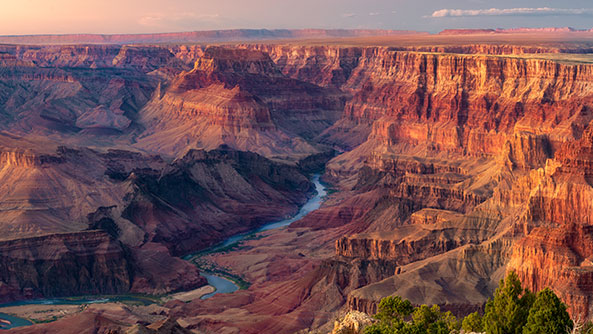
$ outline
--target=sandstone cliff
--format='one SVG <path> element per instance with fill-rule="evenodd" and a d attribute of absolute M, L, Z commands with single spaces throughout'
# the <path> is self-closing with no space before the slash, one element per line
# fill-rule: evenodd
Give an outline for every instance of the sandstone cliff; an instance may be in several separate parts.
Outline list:
<path fill-rule="evenodd" d="M 4 139 L 0 157 L 0 177 L 2 181 L 0 201 L 2 240 L 10 240 L 2 254 L 7 276 L 0 278 L 3 288 L 0 297 L 5 300 L 66 295 L 123 293 L 128 292 L 158 294 L 194 288 L 205 283 L 194 265 L 173 256 L 199 250 L 220 241 L 230 235 L 252 229 L 263 223 L 292 213 L 305 201 L 311 184 L 297 167 L 274 163 L 254 153 L 233 151 L 228 148 L 210 152 L 192 151 L 175 162 L 167 163 L 160 157 L 122 150 L 99 152 L 86 148 L 75 149 L 52 145 L 46 141 L 30 141 L 16 136 L 0 135 Z M 93 234 L 85 230 L 102 230 Z M 57 281 L 61 276 L 64 284 Z"/>
<path fill-rule="evenodd" d="M 105 233 L 100 231 L 57 234 L 21 239 L 9 240 L 0 242 L 0 261 L 2 269 L 0 298 L 4 301 L 8 301 L 14 298 L 33 298 L 71 295 L 89 295 L 102 293 L 111 294 L 123 293 L 128 291 L 133 277 L 129 262 L 122 247 Z"/>
<path fill-rule="evenodd" d="M 155 96 L 142 113 L 142 122 L 149 130 L 142 135 L 139 146 L 170 154 L 179 154 L 190 148 L 212 149 L 224 144 L 243 150 L 249 150 L 268 156 L 305 156 L 320 152 L 303 138 L 311 138 L 335 122 L 343 106 L 344 96 L 339 91 L 321 87 L 284 76 L 267 54 L 251 50 L 209 47 L 195 61 L 193 70 L 180 74 L 162 96 Z"/>
<path fill-rule="evenodd" d="M 519 223 L 526 236 L 518 242 L 508 266 L 516 271 L 524 283 L 535 291 L 551 286 L 567 302 L 572 313 L 584 317 L 590 317 L 592 313 L 591 302 L 591 284 L 588 283 L 592 273 L 590 259 L 593 254 L 590 246 L 592 237 L 591 230 L 592 214 L 591 199 L 593 194 L 591 186 L 590 170 L 592 141 L 592 129 L 590 125 L 580 140 L 564 144 L 556 154 L 555 159 L 549 161 L 545 169 L 540 171 L 534 178 L 536 183 L 528 197 L 525 210 Z"/>
<path fill-rule="evenodd" d="M 590 139 L 589 129 L 591 101 L 590 87 L 592 65 L 522 57 L 400 51 L 387 48 L 363 48 L 357 64 L 341 87 L 354 96 L 346 105 L 342 118 L 322 135 L 323 140 L 353 149 L 328 163 L 328 178 L 336 182 L 347 195 L 294 226 L 327 229 L 341 227 L 348 234 L 337 239 L 335 245 L 336 255 L 352 259 L 383 259 L 400 266 L 391 278 L 348 293 L 349 308 L 371 312 L 380 298 L 394 293 L 418 302 L 448 303 L 458 308 L 480 305 L 507 268 L 517 270 L 525 283 L 535 290 L 552 285 L 573 307 L 573 313 L 585 316 L 590 315 L 587 279 L 587 249 L 568 245 L 587 244 L 590 211 L 588 200 L 591 188 L 589 171 Z M 444 287 L 441 282 L 444 273 L 452 278 Z M 344 131 L 349 131 L 350 138 L 343 138 Z"/>

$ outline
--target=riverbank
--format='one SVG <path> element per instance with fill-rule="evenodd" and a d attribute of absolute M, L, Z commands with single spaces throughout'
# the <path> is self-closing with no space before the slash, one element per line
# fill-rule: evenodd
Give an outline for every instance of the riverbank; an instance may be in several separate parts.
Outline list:
<path fill-rule="evenodd" d="M 31 325 L 35 323 L 51 322 L 66 316 L 81 312 L 89 305 L 96 304 L 103 304 L 106 308 L 111 304 L 124 304 L 136 307 L 145 307 L 158 306 L 169 300 L 175 299 L 185 302 L 197 299 L 206 299 L 220 293 L 231 293 L 241 289 L 249 289 L 250 283 L 243 277 L 228 270 L 204 258 L 207 255 L 224 252 L 228 252 L 239 249 L 243 241 L 254 240 L 263 232 L 284 227 L 302 218 L 310 212 L 318 209 L 327 193 L 326 187 L 320 181 L 320 174 L 315 174 L 311 180 L 315 187 L 316 194 L 304 204 L 296 215 L 290 218 L 276 222 L 271 222 L 249 232 L 231 236 L 220 243 L 201 252 L 184 257 L 184 259 L 192 262 L 198 267 L 208 281 L 209 285 L 193 290 L 162 296 L 136 295 L 102 296 L 86 296 L 66 298 L 29 300 L 0 304 L 0 308 L 5 314 L 0 313 L 0 319 L 5 319 L 11 322 L 10 328 Z"/>
<path fill-rule="evenodd" d="M 251 284 L 241 276 L 219 266 L 215 263 L 204 259 L 205 256 L 224 252 L 228 252 L 240 249 L 241 242 L 258 238 L 258 234 L 263 232 L 281 228 L 287 226 L 296 221 L 301 219 L 309 213 L 318 209 L 327 195 L 327 190 L 320 180 L 320 174 L 314 174 L 311 180 L 315 187 L 315 195 L 304 204 L 296 215 L 290 218 L 276 222 L 269 223 L 249 232 L 235 235 L 228 238 L 222 242 L 198 253 L 184 257 L 184 259 L 197 265 L 201 272 L 207 272 L 203 276 L 207 278 L 210 285 L 213 285 L 216 290 L 210 294 L 202 297 L 202 299 L 209 298 L 219 293 L 231 293 L 240 289 L 247 289 Z"/>

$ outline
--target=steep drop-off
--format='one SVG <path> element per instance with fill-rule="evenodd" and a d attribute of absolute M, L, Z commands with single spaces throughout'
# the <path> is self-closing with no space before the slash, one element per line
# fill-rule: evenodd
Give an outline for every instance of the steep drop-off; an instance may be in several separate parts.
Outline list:
<path fill-rule="evenodd" d="M 3 300 L 48 296 L 133 292 L 160 293 L 192 288 L 205 283 L 193 265 L 171 255 L 180 255 L 209 246 L 233 234 L 249 230 L 265 222 L 295 212 L 306 199 L 311 184 L 297 167 L 277 164 L 253 153 L 222 149 L 214 151 L 191 151 L 182 158 L 170 163 L 165 162 L 161 157 L 121 150 L 102 152 L 84 148 L 76 149 L 52 146 L 49 142 L 28 141 L 22 138 L 3 135 L 5 145 L 0 156 L 1 195 L 0 200 L 0 224 L 6 245 L 1 252 L 8 277 L 0 278 L 5 287 L 1 296 Z M 86 230 L 103 230 L 100 234 L 92 234 Z"/>
<path fill-rule="evenodd" d="M 336 121 L 343 107 L 345 96 L 338 90 L 321 87 L 284 76 L 267 54 L 257 51 L 216 47 L 209 47 L 195 61 L 193 70 L 181 73 L 166 90 L 158 92 L 142 112 L 142 122 L 147 129 L 139 139 L 138 146 L 169 154 L 177 154 L 191 148 L 213 149 L 223 144 L 242 150 L 253 151 L 267 156 L 284 158 L 292 156 L 303 157 L 321 152 L 305 140 L 324 130 Z"/>

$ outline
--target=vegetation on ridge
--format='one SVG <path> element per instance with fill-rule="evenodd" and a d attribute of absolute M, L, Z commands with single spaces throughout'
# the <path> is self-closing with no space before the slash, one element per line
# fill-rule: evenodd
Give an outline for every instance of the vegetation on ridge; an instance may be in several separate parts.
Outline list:
<path fill-rule="evenodd" d="M 551 289 L 547 288 L 535 294 L 528 289 L 524 289 L 516 273 L 512 271 L 501 282 L 495 293 L 494 298 L 487 301 L 484 316 L 477 312 L 471 313 L 462 320 L 458 320 L 451 312 L 441 312 L 439 305 L 413 307 L 410 301 L 397 296 L 384 297 L 380 302 L 378 312 L 375 316 L 377 322 L 365 328 L 364 334 L 444 334 L 455 333 L 461 329 L 465 332 L 484 332 L 488 334 L 543 334 L 588 333 L 591 326 L 585 325 L 575 326 L 568 313 L 566 305 L 559 299 Z"/>

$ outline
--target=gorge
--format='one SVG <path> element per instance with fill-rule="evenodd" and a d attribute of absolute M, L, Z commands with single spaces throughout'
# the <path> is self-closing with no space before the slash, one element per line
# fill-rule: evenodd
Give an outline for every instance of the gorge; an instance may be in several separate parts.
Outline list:
<path fill-rule="evenodd" d="M 200 44 L 143 40 L 143 44 L 0 45 L 0 302 L 97 295 L 135 295 L 155 298 L 150 305 L 117 301 L 84 305 L 50 321 L 10 330 L 16 333 L 76 333 L 89 326 L 100 332 L 124 333 L 176 331 L 180 333 L 329 333 L 336 317 L 350 310 L 374 314 L 381 298 L 398 294 L 416 304 L 436 304 L 461 316 L 482 308 L 504 275 L 511 270 L 534 292 L 550 286 L 567 304 L 573 317 L 593 318 L 592 228 L 593 218 L 593 38 L 581 32 L 499 35 L 429 35 L 347 36 L 330 40 L 244 41 Z M 245 283 L 238 291 L 184 301 L 163 297 L 208 285 L 203 266 L 195 266 L 195 254 L 202 261 Z"/>

